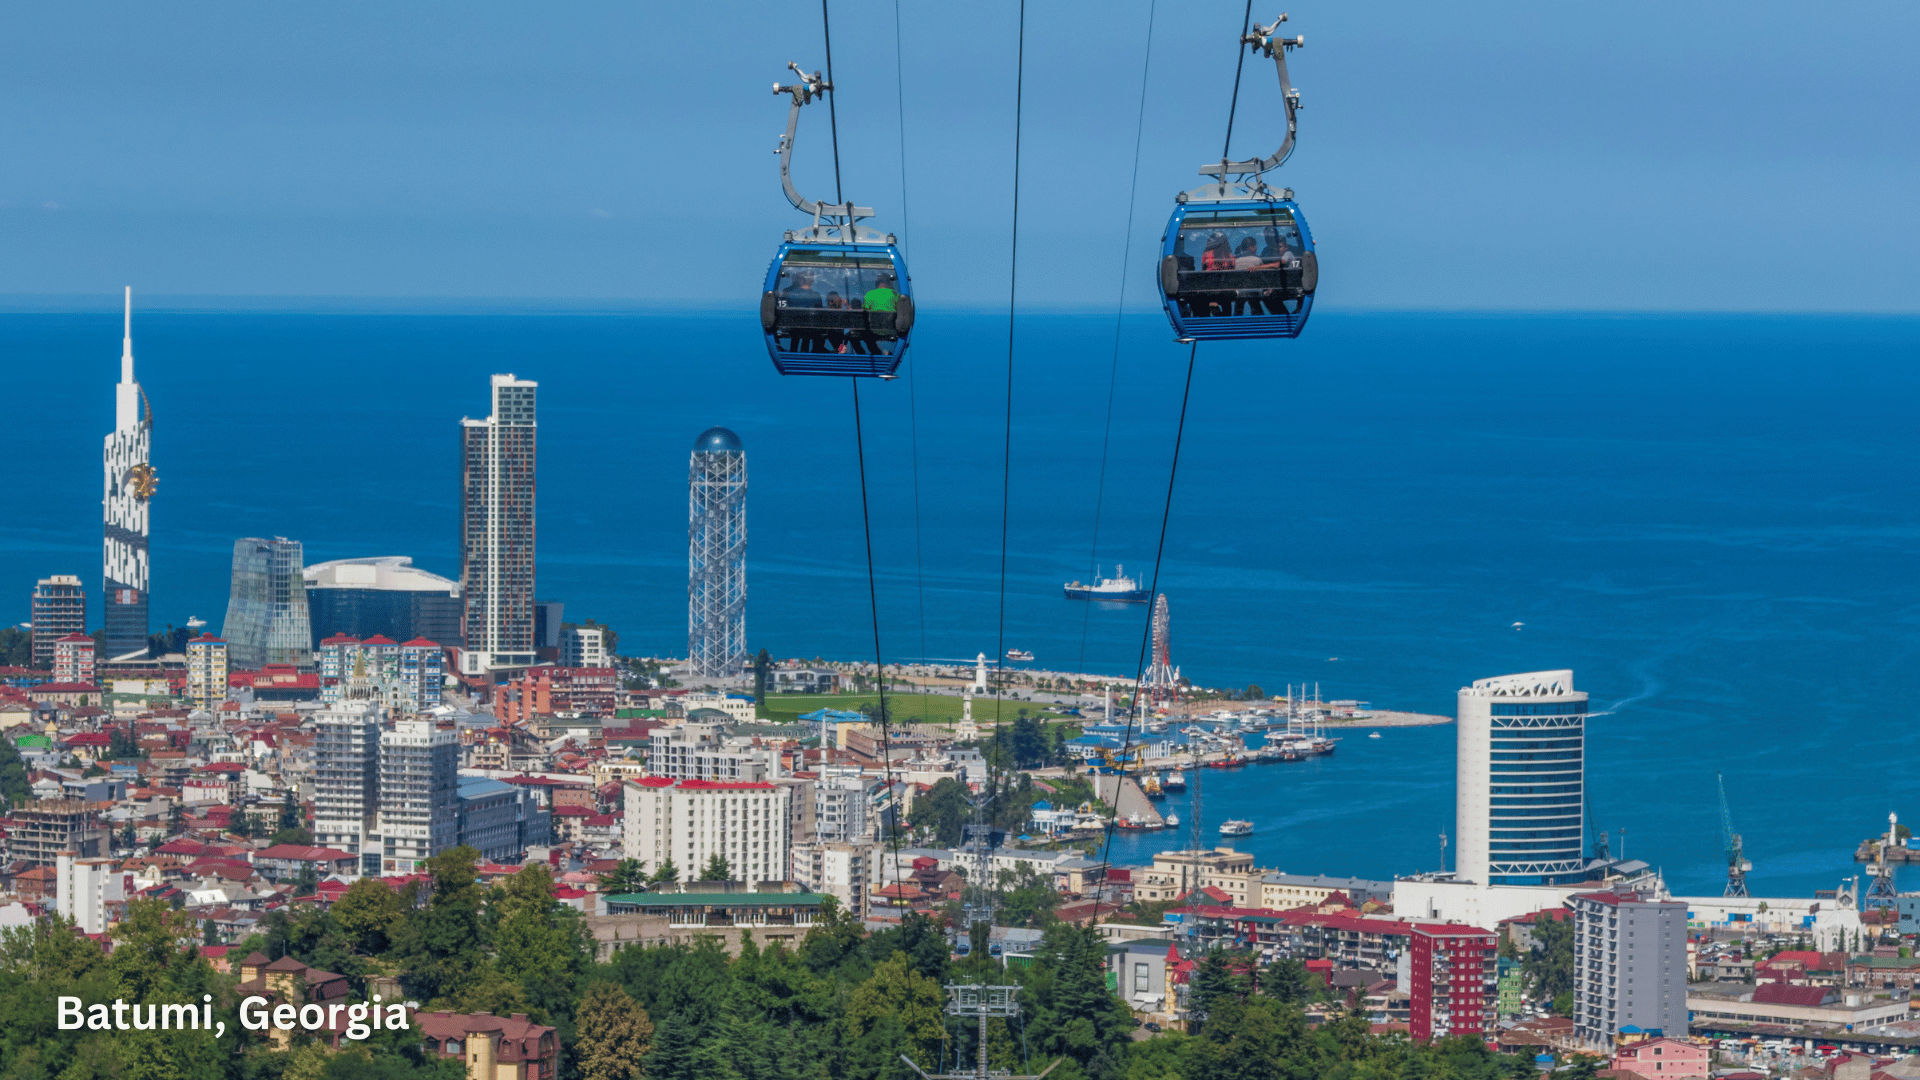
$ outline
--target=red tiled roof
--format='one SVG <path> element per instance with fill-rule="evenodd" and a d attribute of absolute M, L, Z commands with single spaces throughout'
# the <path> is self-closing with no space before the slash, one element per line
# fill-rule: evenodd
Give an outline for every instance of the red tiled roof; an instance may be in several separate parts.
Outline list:
<path fill-rule="evenodd" d="M 734 783 L 700 780 L 682 780 L 676 785 L 684 790 L 773 790 L 775 785 L 765 782 L 748 782 Z"/>
<path fill-rule="evenodd" d="M 398 644 L 391 639 L 379 634 L 376 634 L 359 642 L 364 646 L 394 646 Z"/>
<path fill-rule="evenodd" d="M 415 648 L 442 648 L 439 644 L 429 639 L 422 637 L 418 637 L 404 643 L 402 647 Z"/>
<path fill-rule="evenodd" d="M 253 853 L 256 861 L 262 858 L 317 862 L 331 862 L 352 858 L 351 853 L 323 847 L 288 844 L 280 844 Z"/>
<path fill-rule="evenodd" d="M 68 635 L 55 639 L 55 643 L 70 642 L 84 642 L 93 643 L 94 639 L 86 634 L 78 633 L 73 633 Z"/>
<path fill-rule="evenodd" d="M 348 644 L 357 644 L 359 640 L 348 635 L 342 633 L 330 636 L 324 639 L 320 643 L 321 646 Z"/>
<path fill-rule="evenodd" d="M 190 640 L 194 642 L 213 643 L 224 643 L 224 639 L 215 636 L 209 632 L 204 632 L 198 637 Z"/>
<path fill-rule="evenodd" d="M 40 693 L 100 693 L 100 687 L 92 683 L 72 682 L 46 682 L 29 688 L 29 694 Z"/>
<path fill-rule="evenodd" d="M 1752 1001 L 1757 1004 L 1780 1004 L 1800 1006 L 1818 1006 L 1824 1003 L 1833 988 L 1821 986 L 1798 986 L 1770 982 L 1759 984 L 1755 989 Z"/>

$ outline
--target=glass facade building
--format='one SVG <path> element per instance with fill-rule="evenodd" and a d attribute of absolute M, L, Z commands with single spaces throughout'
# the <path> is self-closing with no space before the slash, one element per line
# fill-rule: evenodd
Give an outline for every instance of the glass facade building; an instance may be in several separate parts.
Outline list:
<path fill-rule="evenodd" d="M 461 591 L 465 604 L 463 635 L 462 674 L 485 674 L 489 669 L 524 667 L 535 663 L 535 472 L 537 383 L 506 374 L 491 377 L 492 413 L 485 420 L 462 419 L 461 530 Z"/>
<path fill-rule="evenodd" d="M 240 670 L 257 670 L 268 664 L 283 664 L 309 668 L 313 666 L 311 629 L 307 596 L 302 575 L 302 546 L 300 542 L 277 537 L 271 539 L 244 538 L 235 542 L 232 564 L 230 600 L 222 635 L 228 643 L 230 664 Z"/>
<path fill-rule="evenodd" d="M 1461 879 L 1493 885 L 1557 885 L 1577 883 L 1585 878 L 1584 727 L 1588 709 L 1588 694 L 1574 690 L 1571 670 L 1556 670 L 1482 679 L 1459 691 L 1457 717 L 1456 872 Z"/>

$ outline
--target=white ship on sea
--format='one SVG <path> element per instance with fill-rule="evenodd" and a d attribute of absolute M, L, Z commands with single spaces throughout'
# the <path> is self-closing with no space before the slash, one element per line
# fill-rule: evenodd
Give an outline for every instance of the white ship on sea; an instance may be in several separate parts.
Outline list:
<path fill-rule="evenodd" d="M 1087 585 L 1076 580 L 1064 585 L 1065 597 L 1070 599 L 1133 603 L 1146 603 L 1149 598 L 1148 590 L 1141 587 L 1140 583 L 1124 574 L 1124 566 L 1116 565 L 1116 576 L 1111 578 L 1101 577 L 1096 567 L 1095 584 Z"/>
<path fill-rule="evenodd" d="M 1242 820 L 1228 820 L 1221 825 L 1219 829 L 1220 836 L 1237 837 L 1250 835 L 1254 829 L 1252 821 Z"/>

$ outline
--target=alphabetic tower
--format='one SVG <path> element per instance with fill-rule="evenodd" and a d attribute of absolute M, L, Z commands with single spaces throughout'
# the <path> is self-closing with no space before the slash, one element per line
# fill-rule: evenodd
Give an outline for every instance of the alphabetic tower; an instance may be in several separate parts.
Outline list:
<path fill-rule="evenodd" d="M 747 525 L 745 503 L 747 484 L 746 458 L 738 435 L 724 428 L 714 426 L 701 434 L 694 444 L 689 466 L 689 526 L 688 641 L 689 673 L 697 677 L 725 677 L 739 674 L 748 664 L 745 631 Z"/>

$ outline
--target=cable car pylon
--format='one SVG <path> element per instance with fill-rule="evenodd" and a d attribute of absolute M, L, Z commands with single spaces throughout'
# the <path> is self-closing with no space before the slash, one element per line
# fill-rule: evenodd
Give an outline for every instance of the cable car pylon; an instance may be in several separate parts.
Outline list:
<path fill-rule="evenodd" d="M 1231 160 L 1232 111 L 1220 161 L 1201 166 L 1198 173 L 1218 179 L 1176 196 L 1176 207 L 1165 230 L 1158 283 L 1166 313 L 1180 341 L 1239 339 L 1289 339 L 1298 337 L 1306 325 L 1320 274 L 1312 235 L 1290 188 L 1268 186 L 1264 174 L 1285 164 L 1296 145 L 1299 92 L 1291 85 L 1285 53 L 1304 46 L 1304 36 L 1281 38 L 1274 33 L 1289 18 L 1283 13 L 1270 25 L 1243 29 L 1240 45 L 1274 60 L 1286 116 L 1286 134 L 1278 150 L 1263 159 Z M 1233 109 L 1237 109 L 1239 72 L 1237 68 Z"/>
<path fill-rule="evenodd" d="M 834 92 L 832 82 L 817 71 L 810 74 L 792 61 L 787 65 L 800 79 L 792 85 L 774 84 L 773 92 L 791 97 L 787 126 L 778 146 L 782 190 L 795 208 L 814 219 L 808 228 L 785 231 L 783 242 L 766 275 L 759 316 L 770 357 L 781 374 L 892 378 L 907 349 L 914 318 L 910 279 L 895 237 L 858 224 L 875 212 L 847 201 L 828 203 L 804 198 L 791 177 L 791 163 L 801 108 Z M 834 152 L 838 175 L 837 137 Z"/>

